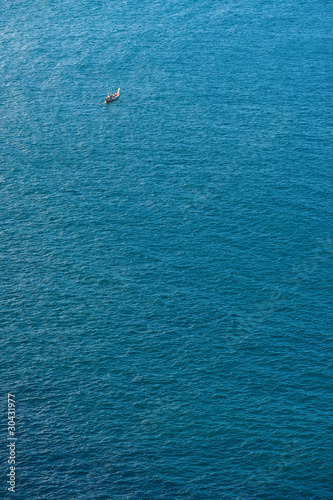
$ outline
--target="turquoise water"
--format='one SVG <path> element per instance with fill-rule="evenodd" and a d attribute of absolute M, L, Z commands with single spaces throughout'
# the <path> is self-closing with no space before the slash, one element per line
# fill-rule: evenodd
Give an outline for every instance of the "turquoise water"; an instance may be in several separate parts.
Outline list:
<path fill-rule="evenodd" d="M 325 0 L 272 2 L 247 0 L 77 2 L 71 0 L 26 2 L 3 0 L 1 8 L 1 200 L 1 387 L 2 411 L 1 450 L 1 498 L 60 500 L 216 500 L 332 500 L 332 335 L 332 197 L 332 7 Z M 7 392 L 16 395 L 16 494 L 7 491 Z M 109 106 L 101 105 L 108 92 L 121 88 L 120 98 Z"/>

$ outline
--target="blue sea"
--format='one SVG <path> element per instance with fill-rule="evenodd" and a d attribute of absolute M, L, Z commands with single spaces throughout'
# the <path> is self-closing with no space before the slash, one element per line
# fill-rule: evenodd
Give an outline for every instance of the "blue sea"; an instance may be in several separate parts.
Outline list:
<path fill-rule="evenodd" d="M 207 0 L 37 1 L 1 0 L 0 78 L 1 223 L 0 258 L 1 383 L 0 498 L 25 500 L 333 500 L 332 419 L 332 280 L 333 248 L 332 223 L 332 85 L 333 81 L 332 4 L 327 0 Z M 15 432 L 10 434 L 8 417 L 8 393 L 15 397 Z M 15 442 L 15 493 L 10 490 L 10 443 Z M 106 95 L 120 87 L 120 99 L 109 105 L 102 104 Z"/>

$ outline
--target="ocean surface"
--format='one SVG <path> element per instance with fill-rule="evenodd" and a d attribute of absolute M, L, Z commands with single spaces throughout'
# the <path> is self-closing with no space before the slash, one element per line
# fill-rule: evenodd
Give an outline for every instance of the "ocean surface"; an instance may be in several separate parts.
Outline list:
<path fill-rule="evenodd" d="M 332 85 L 333 81 L 332 4 L 327 0 L 201 0 L 45 1 L 1 0 L 0 70 L 1 232 L 0 245 L 1 499 L 29 500 L 333 500 L 332 419 L 332 276 L 333 254 L 332 219 Z M 9 491 L 7 393 L 15 395 L 15 493 Z M 103 103 L 106 94 L 121 87 L 120 99 L 106 107 Z"/>

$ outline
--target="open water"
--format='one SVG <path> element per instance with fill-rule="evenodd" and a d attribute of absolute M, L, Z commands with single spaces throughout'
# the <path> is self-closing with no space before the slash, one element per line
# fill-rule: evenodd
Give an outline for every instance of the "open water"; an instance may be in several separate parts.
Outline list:
<path fill-rule="evenodd" d="M 209 0 L 37 1 L 2 0 L 0 53 L 1 155 L 1 298 L 1 498 L 27 500 L 326 500 L 333 499 L 332 456 L 332 297 L 330 293 L 332 281 L 332 4 L 327 0 Z M 8 492 L 7 392 L 16 397 L 16 494 Z M 121 98 L 109 106 L 100 105 L 108 92 L 121 88 Z"/>

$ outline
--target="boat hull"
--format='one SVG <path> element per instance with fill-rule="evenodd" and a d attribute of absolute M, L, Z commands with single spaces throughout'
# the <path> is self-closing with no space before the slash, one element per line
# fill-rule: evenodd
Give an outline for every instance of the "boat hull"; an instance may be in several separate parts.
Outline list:
<path fill-rule="evenodd" d="M 104 102 L 106 104 L 110 103 L 114 101 L 118 98 L 119 98 L 120 92 L 120 87 L 117 92 L 107 96 Z"/>
<path fill-rule="evenodd" d="M 116 100 L 116 98 L 117 100 L 119 96 L 114 96 L 116 97 L 109 97 L 105 99 L 105 103 L 107 104 L 112 102 Z"/>

